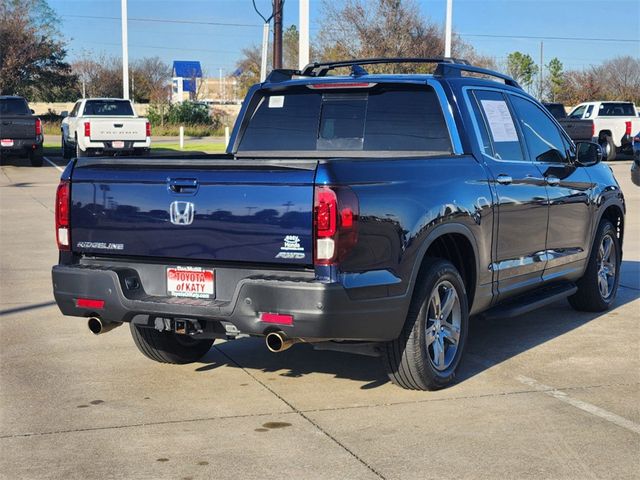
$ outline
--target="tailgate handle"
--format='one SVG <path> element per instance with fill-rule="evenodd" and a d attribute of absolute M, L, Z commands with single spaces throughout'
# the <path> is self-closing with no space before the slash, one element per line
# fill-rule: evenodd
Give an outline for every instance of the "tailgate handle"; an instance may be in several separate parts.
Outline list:
<path fill-rule="evenodd" d="M 177 178 L 175 179 L 168 179 L 168 186 L 169 190 L 175 193 L 194 193 L 198 187 L 198 183 L 197 179 Z"/>
<path fill-rule="evenodd" d="M 121 123 L 114 123 L 114 127 L 117 128 L 122 128 L 123 126 L 123 124 Z"/>

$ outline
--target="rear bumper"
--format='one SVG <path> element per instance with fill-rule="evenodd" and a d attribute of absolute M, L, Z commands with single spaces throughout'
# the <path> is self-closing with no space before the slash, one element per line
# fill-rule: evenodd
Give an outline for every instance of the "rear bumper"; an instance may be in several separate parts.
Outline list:
<path fill-rule="evenodd" d="M 263 335 L 269 331 L 282 330 L 290 337 L 377 341 L 391 340 L 397 337 L 402 327 L 406 313 L 406 297 L 386 297 L 361 300 L 351 299 L 341 284 L 327 284 L 304 278 L 249 275 L 238 281 L 229 300 L 201 300 L 147 295 L 142 286 L 134 290 L 127 289 L 127 279 L 136 278 L 137 273 L 134 269 L 90 266 L 81 265 L 67 266 L 53 266 L 52 274 L 55 300 L 64 315 L 84 317 L 98 316 L 104 320 L 116 322 L 131 322 L 136 315 L 146 315 L 167 318 L 189 318 L 208 321 L 223 321 L 232 323 L 242 334 Z M 292 325 L 279 325 L 261 322 L 260 313 L 276 313 L 290 315 L 294 318 Z M 77 298 L 99 299 L 105 301 L 103 309 L 95 310 L 76 307 Z"/>
<path fill-rule="evenodd" d="M 127 153 L 131 153 L 137 150 L 148 150 L 151 144 L 151 140 L 149 136 L 143 141 L 124 141 L 124 147 L 120 148 L 113 148 L 113 141 L 84 141 L 81 145 L 81 149 L 84 151 L 89 151 L 102 154 Z"/>
<path fill-rule="evenodd" d="M 38 137 L 33 139 L 13 139 L 13 145 L 9 147 L 7 146 L 0 146 L 0 151 L 4 154 L 20 154 L 27 155 L 31 152 L 42 153 L 42 137 Z"/>

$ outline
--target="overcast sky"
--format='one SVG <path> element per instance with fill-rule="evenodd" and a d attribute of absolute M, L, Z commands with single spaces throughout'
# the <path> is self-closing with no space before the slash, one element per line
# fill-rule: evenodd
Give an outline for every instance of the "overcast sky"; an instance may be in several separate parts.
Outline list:
<path fill-rule="evenodd" d="M 556 55 L 564 64 L 566 69 L 582 68 L 619 55 L 640 56 L 640 0 L 454 0 L 453 28 L 480 52 L 503 60 L 509 52 L 516 50 L 531 54 L 538 62 L 540 41 L 544 41 L 545 63 Z M 129 0 L 129 54 L 132 59 L 148 56 L 159 56 L 169 64 L 174 60 L 200 60 L 208 76 L 217 76 L 220 69 L 231 73 L 242 48 L 261 42 L 261 18 L 254 12 L 251 0 Z M 62 20 L 61 32 L 67 37 L 71 60 L 84 52 L 96 52 L 117 56 L 121 55 L 120 0 L 48 0 Z M 417 0 L 422 12 L 433 21 L 443 24 L 446 0 Z M 322 0 L 311 0 L 311 36 L 318 32 L 322 16 Z M 298 22 L 298 0 L 285 0 L 284 27 Z M 267 14 L 271 7 L 271 0 L 256 0 L 257 7 Z M 208 22 L 212 24 L 183 23 L 179 21 Z M 345 0 L 331 0 L 343 4 Z"/>

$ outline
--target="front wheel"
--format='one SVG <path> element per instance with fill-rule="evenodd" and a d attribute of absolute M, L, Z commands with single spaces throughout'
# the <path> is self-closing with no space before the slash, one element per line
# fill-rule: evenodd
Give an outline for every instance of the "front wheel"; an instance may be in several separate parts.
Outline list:
<path fill-rule="evenodd" d="M 154 361 L 162 363 L 179 364 L 186 364 L 196 362 L 206 354 L 211 348 L 215 339 L 196 339 L 186 335 L 181 335 L 171 332 L 159 331 L 153 328 L 143 327 L 130 322 L 130 329 L 135 344 L 142 354 Z"/>
<path fill-rule="evenodd" d="M 464 284 L 456 268 L 448 261 L 429 257 L 423 267 L 423 273 L 417 283 L 403 330 L 397 339 L 387 343 L 383 353 L 383 359 L 390 381 L 404 388 L 419 390 L 435 390 L 448 386 L 453 382 L 465 345 L 468 326 L 468 302 Z"/>
<path fill-rule="evenodd" d="M 612 304 L 617 292 L 619 281 L 621 258 L 620 244 L 615 227 L 610 221 L 603 219 L 599 225 L 592 250 L 584 276 L 577 281 L 578 291 L 567 299 L 573 308 L 580 311 L 600 312 L 607 310 Z"/>

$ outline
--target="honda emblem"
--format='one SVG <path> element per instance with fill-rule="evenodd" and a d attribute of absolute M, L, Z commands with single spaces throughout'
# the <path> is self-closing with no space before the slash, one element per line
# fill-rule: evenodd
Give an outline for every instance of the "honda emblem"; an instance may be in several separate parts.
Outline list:
<path fill-rule="evenodd" d="M 177 225 L 188 225 L 192 224 L 194 218 L 195 208 L 194 204 L 190 202 L 182 201 L 175 201 L 170 204 L 169 214 L 171 223 Z"/>

